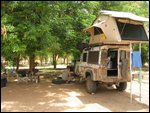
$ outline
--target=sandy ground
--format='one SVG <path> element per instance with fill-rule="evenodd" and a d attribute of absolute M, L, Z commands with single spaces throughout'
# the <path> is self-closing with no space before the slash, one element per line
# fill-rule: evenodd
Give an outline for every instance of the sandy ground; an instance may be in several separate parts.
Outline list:
<path fill-rule="evenodd" d="M 133 100 L 131 104 L 130 99 L 130 83 L 128 83 L 128 87 L 125 92 L 120 92 L 115 89 L 116 88 L 110 87 L 108 88 L 104 86 L 99 86 L 97 93 L 93 95 L 87 93 L 85 89 L 85 85 L 84 83 L 76 84 L 78 83 L 64 84 L 58 85 L 51 83 L 51 79 L 49 78 L 45 79 L 41 79 L 40 83 L 27 83 L 29 84 L 24 83 L 8 82 L 7 87 L 1 88 L 1 111 L 4 112 L 15 112 L 22 111 L 27 112 L 31 111 L 45 112 L 49 111 L 50 112 L 62 112 L 67 111 L 65 112 L 74 111 L 81 112 L 85 111 L 100 112 L 102 111 L 107 112 L 115 112 L 119 111 L 120 112 L 124 111 L 127 112 L 131 111 L 142 112 L 148 112 L 149 110 L 149 81 L 148 79 L 149 73 L 147 73 L 147 78 L 142 81 L 142 94 L 141 103 L 139 100 L 139 85 L 136 79 L 134 80 L 132 85 L 133 93 Z"/>

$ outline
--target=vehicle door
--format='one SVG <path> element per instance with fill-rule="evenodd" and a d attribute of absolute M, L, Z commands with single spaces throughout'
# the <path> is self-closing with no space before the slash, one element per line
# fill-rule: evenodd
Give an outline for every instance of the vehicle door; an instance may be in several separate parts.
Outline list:
<path fill-rule="evenodd" d="M 100 73 L 102 79 L 108 78 L 107 77 L 107 71 L 108 57 L 107 59 L 108 55 L 108 49 L 101 49 L 101 53 L 100 64 L 100 69 L 101 67 L 100 71 L 101 75 Z"/>
<path fill-rule="evenodd" d="M 121 78 L 119 77 L 126 79 L 130 78 L 129 77 L 129 75 L 130 69 L 129 71 L 130 67 L 129 69 L 130 64 L 129 66 L 130 62 L 130 52 L 127 50 L 123 49 L 119 49 L 118 52 L 118 77 Z"/>

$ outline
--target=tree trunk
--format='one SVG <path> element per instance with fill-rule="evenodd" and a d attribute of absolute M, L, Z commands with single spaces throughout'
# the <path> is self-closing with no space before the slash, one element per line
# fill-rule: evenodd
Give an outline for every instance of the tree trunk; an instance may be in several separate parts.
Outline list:
<path fill-rule="evenodd" d="M 46 55 L 45 57 L 45 64 L 49 63 L 48 62 L 48 59 Z"/>
<path fill-rule="evenodd" d="M 43 60 L 41 56 L 40 58 L 40 63 L 41 67 L 43 63 Z"/>
<path fill-rule="evenodd" d="M 65 64 L 66 57 L 65 59 L 64 57 L 64 61 L 63 64 Z"/>
<path fill-rule="evenodd" d="M 35 65 L 35 57 L 36 56 L 32 55 L 30 56 L 29 57 L 29 71 L 32 71 L 35 67 L 34 63 Z"/>
<path fill-rule="evenodd" d="M 66 58 L 67 62 L 66 62 L 68 66 L 68 57 Z"/>
<path fill-rule="evenodd" d="M 16 73 L 19 69 L 19 65 L 20 59 L 20 54 L 19 54 L 16 59 Z"/>
<path fill-rule="evenodd" d="M 54 69 L 56 69 L 57 61 L 56 60 L 56 56 L 57 55 L 53 54 L 53 61 Z"/>

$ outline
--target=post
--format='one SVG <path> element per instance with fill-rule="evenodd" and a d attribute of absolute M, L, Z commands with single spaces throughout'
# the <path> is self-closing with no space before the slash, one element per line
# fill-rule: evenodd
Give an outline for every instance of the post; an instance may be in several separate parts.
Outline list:
<path fill-rule="evenodd" d="M 141 77 L 142 73 L 142 68 L 140 66 L 139 71 L 139 101 L 141 101 L 141 85 L 142 75 Z M 139 43 L 139 51 L 141 54 L 141 43 Z"/>
<path fill-rule="evenodd" d="M 130 101 L 132 104 L 132 43 L 130 41 L 130 78 L 131 76 L 130 80 L 131 78 L 130 85 Z"/>
<path fill-rule="evenodd" d="M 118 61 L 117 59 L 118 64 L 117 69 L 118 67 L 118 78 L 120 78 L 120 50 L 118 50 Z"/>

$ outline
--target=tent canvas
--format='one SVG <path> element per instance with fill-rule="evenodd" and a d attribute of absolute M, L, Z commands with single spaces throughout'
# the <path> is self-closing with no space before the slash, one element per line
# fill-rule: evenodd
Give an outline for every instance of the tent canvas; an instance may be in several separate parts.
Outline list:
<path fill-rule="evenodd" d="M 90 32 L 91 36 L 90 40 L 90 44 L 99 43 L 103 42 L 104 43 L 110 42 L 121 43 L 127 43 L 129 44 L 131 42 L 139 42 L 144 43 L 149 41 L 149 34 L 147 30 L 144 25 L 144 22 L 146 22 L 149 20 L 146 18 L 135 15 L 131 13 L 122 12 L 110 11 L 101 11 L 100 15 L 96 18 L 92 26 L 89 27 L 83 30 L 86 32 Z M 106 38 L 101 37 L 101 31 L 100 33 L 95 35 L 95 28 L 99 28 L 106 37 Z"/>

